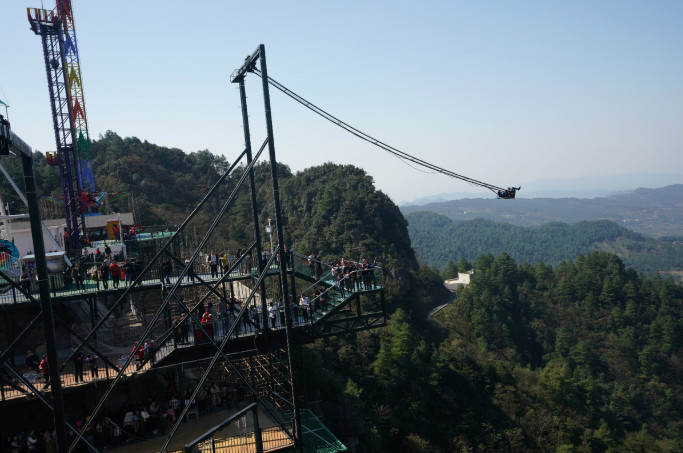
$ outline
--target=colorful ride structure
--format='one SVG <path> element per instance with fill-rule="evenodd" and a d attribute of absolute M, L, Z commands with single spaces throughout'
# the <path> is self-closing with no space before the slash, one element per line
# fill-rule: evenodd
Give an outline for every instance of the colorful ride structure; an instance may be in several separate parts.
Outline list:
<path fill-rule="evenodd" d="M 34 33 L 41 36 L 46 69 L 57 149 L 56 155 L 48 153 L 48 163 L 59 167 L 65 210 L 67 240 L 66 249 L 69 254 L 80 254 L 81 248 L 80 238 L 86 234 L 85 215 L 100 205 L 94 204 L 82 206 L 83 200 L 96 197 L 96 193 L 80 65 L 73 12 L 70 0 L 56 0 L 56 11 L 36 8 L 27 8 L 28 20 Z"/>

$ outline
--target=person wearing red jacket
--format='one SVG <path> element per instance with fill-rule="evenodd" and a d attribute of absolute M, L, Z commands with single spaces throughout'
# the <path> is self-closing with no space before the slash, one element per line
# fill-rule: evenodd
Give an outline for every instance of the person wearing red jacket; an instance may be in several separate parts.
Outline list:
<path fill-rule="evenodd" d="M 201 322 L 204 329 L 210 338 L 213 338 L 213 317 L 209 311 L 207 310 L 203 315 L 201 319 Z"/>
<path fill-rule="evenodd" d="M 120 267 L 116 261 L 112 261 L 112 262 L 109 267 L 109 271 L 112 279 L 112 285 L 114 288 L 118 288 L 120 279 L 121 273 Z"/>

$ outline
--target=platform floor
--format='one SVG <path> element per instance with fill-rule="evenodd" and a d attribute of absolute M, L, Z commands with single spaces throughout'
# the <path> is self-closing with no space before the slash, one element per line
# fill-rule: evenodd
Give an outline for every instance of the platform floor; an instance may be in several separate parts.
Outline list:
<path fill-rule="evenodd" d="M 109 280 L 106 290 L 102 282 L 86 279 L 84 282 L 85 290 L 76 289 L 73 283 L 67 288 L 59 289 L 52 291 L 50 296 L 58 298 L 77 298 L 92 295 L 121 293 L 127 288 L 125 280 L 120 280 L 117 287 L 113 287 L 113 281 Z M 26 302 L 30 300 L 19 291 L 7 286 L 0 294 L 0 304 L 9 304 Z M 200 285 L 199 278 L 203 281 L 207 283 L 214 283 L 223 276 L 215 277 L 208 273 L 197 273 L 199 279 L 193 280 L 187 277 L 182 279 L 180 286 L 193 286 Z M 144 279 L 138 284 L 138 287 L 153 288 L 158 288 L 162 286 L 161 280 L 157 277 L 154 278 Z M 254 274 L 239 273 L 233 271 L 225 281 L 237 281 L 249 278 Z M 176 275 L 169 278 L 171 283 L 167 285 L 169 287 L 174 286 L 179 279 Z M 30 295 L 37 299 L 41 299 L 36 285 Z M 269 273 L 275 273 L 278 269 L 274 267 L 269 270 Z"/>
<path fill-rule="evenodd" d="M 197 419 L 181 425 L 167 448 L 168 452 L 182 452 L 185 446 L 233 414 L 238 410 L 226 410 L 202 415 Z M 265 413 L 259 411 L 259 423 L 261 428 L 269 433 L 264 436 L 264 451 L 272 451 L 293 445 L 286 437 L 285 432 L 277 428 L 275 423 L 270 420 Z M 166 438 L 165 434 L 142 441 L 132 441 L 108 450 L 111 453 L 155 453 L 159 452 Z M 238 452 L 243 453 L 256 451 L 248 445 L 239 445 L 227 446 L 227 442 L 217 442 L 216 452 Z M 223 433 L 225 437 L 239 436 L 237 426 L 231 426 Z M 247 416 L 246 433 L 253 432 L 253 424 L 250 416 Z"/>

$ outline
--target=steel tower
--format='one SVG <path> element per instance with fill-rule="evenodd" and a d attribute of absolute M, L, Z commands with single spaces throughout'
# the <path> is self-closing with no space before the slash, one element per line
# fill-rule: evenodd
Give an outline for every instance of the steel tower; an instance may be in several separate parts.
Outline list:
<path fill-rule="evenodd" d="M 64 47 L 65 73 L 71 110 L 70 115 L 73 133 L 75 138 L 79 169 L 79 176 L 82 189 L 90 193 L 95 192 L 95 185 L 92 160 L 85 105 L 76 33 L 71 0 L 57 0 L 57 13 L 62 28 Z"/>
<path fill-rule="evenodd" d="M 68 236 L 65 247 L 70 254 L 81 254 L 80 234 L 85 234 L 85 215 L 88 207 L 79 205 L 79 197 L 82 191 L 91 193 L 95 191 L 92 160 L 83 93 L 82 82 L 72 8 L 70 0 L 57 0 L 57 16 L 53 11 L 36 8 L 27 8 L 28 20 L 34 33 L 41 36 L 52 111 L 59 167 L 65 207 L 66 229 Z"/>

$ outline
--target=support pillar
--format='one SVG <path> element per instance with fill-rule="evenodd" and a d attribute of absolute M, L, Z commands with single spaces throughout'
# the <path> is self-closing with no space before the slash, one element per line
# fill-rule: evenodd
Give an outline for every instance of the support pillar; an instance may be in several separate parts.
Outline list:
<path fill-rule="evenodd" d="M 254 226 L 254 235 L 256 246 L 256 259 L 258 264 L 259 276 L 264 272 L 264 263 L 261 256 L 261 236 L 259 224 L 254 175 L 253 166 L 249 171 L 250 190 L 252 211 Z M 239 85 L 244 132 L 246 155 L 247 153 L 247 164 L 252 163 L 252 154 L 246 97 L 244 81 L 244 77 L 239 78 Z M 266 294 L 265 282 L 263 279 L 260 285 L 262 325 L 264 331 L 270 328 L 268 322 L 268 314 Z"/>
<path fill-rule="evenodd" d="M 38 200 L 36 193 L 32 157 L 22 154 L 21 158 L 25 185 L 25 192 L 28 203 L 30 225 L 31 229 L 40 297 L 40 305 L 42 310 L 46 349 L 48 359 L 53 412 L 56 434 L 57 451 L 64 452 L 69 451 L 65 426 L 66 422 L 58 360 L 55 331 L 49 284 L 49 278 L 41 225 L 41 221 Z"/>
<path fill-rule="evenodd" d="M 259 47 L 259 53 L 266 125 L 271 171 L 273 196 L 278 244 L 278 252 L 281 259 L 286 256 L 284 248 L 284 238 L 279 193 L 277 162 L 276 158 L 273 132 L 267 67 L 265 51 L 265 47 L 262 43 Z M 298 374 L 294 367 L 299 365 L 292 359 L 293 351 L 296 347 L 293 343 L 291 336 L 292 323 L 291 314 L 291 301 L 289 295 L 286 271 L 286 266 L 280 265 L 280 277 L 285 308 L 286 327 L 285 332 L 287 343 L 289 368 L 291 379 L 294 426 L 294 449 L 299 452 L 303 452 L 303 434 L 299 407 L 297 403 L 298 387 Z"/>
<path fill-rule="evenodd" d="M 253 416 L 252 414 L 253 422 L 254 435 L 255 441 L 256 453 L 263 453 L 263 446 L 262 435 L 259 422 L 258 409 L 258 405 L 255 405 L 253 409 Z"/>

